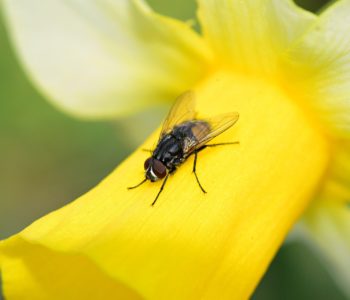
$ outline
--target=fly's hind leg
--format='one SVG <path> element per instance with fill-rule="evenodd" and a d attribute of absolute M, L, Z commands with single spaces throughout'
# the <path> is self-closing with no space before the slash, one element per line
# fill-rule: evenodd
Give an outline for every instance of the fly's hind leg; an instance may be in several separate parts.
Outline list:
<path fill-rule="evenodd" d="M 199 149 L 194 151 L 194 154 L 195 158 L 194 156 L 193 172 L 197 181 L 198 184 L 203 193 L 207 193 L 202 186 L 198 178 L 196 171 L 197 156 L 199 151 L 203 149 Z"/>
<path fill-rule="evenodd" d="M 210 144 L 205 145 L 201 148 L 200 148 L 201 150 L 207 147 L 213 147 L 226 145 L 230 145 L 239 144 L 239 141 L 234 141 L 236 142 L 226 142 L 222 143 Z"/>
<path fill-rule="evenodd" d="M 196 171 L 196 167 L 198 152 L 199 152 L 208 147 L 213 147 L 227 145 L 239 144 L 239 141 L 234 141 L 236 142 L 229 142 L 205 145 L 197 149 L 193 152 L 195 157 L 194 156 L 193 172 L 196 178 L 196 180 L 199 186 L 203 193 L 207 193 L 204 189 L 199 180 Z"/>

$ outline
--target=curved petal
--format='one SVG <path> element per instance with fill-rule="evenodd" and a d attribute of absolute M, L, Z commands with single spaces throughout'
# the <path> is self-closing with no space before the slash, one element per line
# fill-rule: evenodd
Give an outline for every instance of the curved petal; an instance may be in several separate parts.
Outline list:
<path fill-rule="evenodd" d="M 205 37 L 223 63 L 229 63 L 238 69 L 244 72 L 251 72 L 261 74 L 269 74 L 279 72 L 279 62 L 283 53 L 295 39 L 299 37 L 312 23 L 316 17 L 312 14 L 296 6 L 292 1 L 286 0 L 226 0 L 222 1 L 210 0 L 199 0 L 199 16 Z"/>
<path fill-rule="evenodd" d="M 336 202 L 332 199 L 331 201 L 327 200 L 321 201 L 314 205 L 313 205 L 304 218 L 304 229 L 307 234 L 305 241 L 313 246 L 318 246 L 313 248 L 320 256 L 320 257 L 328 268 L 335 280 L 346 294 L 350 297 L 350 219 L 350 210 L 345 202 Z M 314 244 L 310 244 L 311 240 Z"/>
<path fill-rule="evenodd" d="M 65 299 L 69 300 L 82 299 L 118 299 L 139 300 L 144 299 L 137 292 L 120 282 L 114 280 L 101 270 L 92 262 L 84 256 L 78 254 L 65 255 L 67 254 L 52 251 L 42 246 L 29 243 L 20 238 L 15 238 L 8 241 L 6 250 L 3 252 L 4 257 L 0 252 L 0 264 L 5 271 L 3 277 L 4 292 L 8 299 L 47 299 L 58 300 Z M 12 284 L 12 282 L 20 282 L 20 285 Z M 1 261 L 6 255 L 7 259 L 2 262 Z M 35 276 L 32 275 L 35 269 Z"/>
<path fill-rule="evenodd" d="M 344 0 L 336 2 L 323 12 L 309 30 L 292 45 L 286 54 L 286 61 L 292 73 L 289 78 L 289 82 L 294 82 L 296 89 L 304 93 L 300 95 L 306 105 L 309 105 L 316 112 L 315 117 L 323 121 L 327 130 L 332 134 L 349 139 L 350 135 L 350 28 L 349 16 L 350 14 L 350 0 Z"/>
<path fill-rule="evenodd" d="M 154 14 L 142 1 L 116 0 L 91 1 L 69 0 L 65 1 L 55 0 L 42 1 L 38 0 L 2 0 L 3 6 L 9 29 L 17 50 L 30 76 L 41 91 L 58 106 L 77 115 L 89 117 L 110 117 L 133 110 L 138 109 L 147 104 L 172 99 L 183 90 L 189 87 L 206 73 L 210 56 L 208 49 L 196 33 L 182 22 Z"/>
<path fill-rule="evenodd" d="M 21 260 L 37 243 L 48 251 L 41 252 L 44 259 L 53 259 L 52 251 L 58 256 L 79 254 L 94 262 L 111 277 L 129 287 L 147 299 L 247 299 L 254 289 L 291 226 L 309 204 L 327 167 L 329 159 L 328 141 L 282 90 L 266 82 L 220 71 L 195 88 L 200 116 L 210 116 L 231 111 L 238 111 L 241 117 L 235 126 L 216 138 L 215 142 L 240 141 L 240 145 L 212 148 L 200 152 L 197 167 L 198 176 L 208 193 L 202 194 L 192 173 L 193 157 L 189 158 L 169 179 L 155 207 L 150 206 L 162 183 L 146 183 L 137 189 L 127 191 L 126 187 L 135 184 L 144 177 L 143 164 L 148 155 L 139 149 L 97 187 L 76 201 L 38 221 L 18 235 L 25 243 L 14 255 L 10 248 L 11 239 L 0 244 L 0 264 L 6 280 L 4 287 L 20 283 L 8 267 L 12 261 Z M 142 148 L 149 148 L 158 137 L 154 134 Z M 36 277 L 36 272 L 34 268 L 28 276 Z M 61 267 L 65 269 L 66 263 L 61 259 Z"/>

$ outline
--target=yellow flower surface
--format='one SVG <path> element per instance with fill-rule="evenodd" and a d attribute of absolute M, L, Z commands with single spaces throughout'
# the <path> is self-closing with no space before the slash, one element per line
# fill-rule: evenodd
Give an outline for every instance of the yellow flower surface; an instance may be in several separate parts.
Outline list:
<path fill-rule="evenodd" d="M 130 192 L 126 188 L 143 178 L 143 162 L 148 154 L 138 150 L 112 174 L 96 188 L 72 204 L 37 222 L 12 240 L 13 247 L 21 252 L 32 252 L 39 243 L 41 254 L 57 266 L 57 272 L 62 272 L 59 262 L 69 253 L 81 254 L 97 264 L 107 274 L 148 299 L 195 299 L 200 297 L 211 299 L 218 295 L 223 298 L 230 298 L 234 295 L 243 299 L 249 296 L 287 232 L 312 198 L 328 163 L 329 151 L 325 138 L 283 91 L 263 81 L 226 73 L 216 73 L 197 87 L 198 109 L 204 115 L 236 110 L 242 115 L 236 127 L 219 137 L 217 141 L 240 141 L 240 145 L 209 149 L 199 153 L 198 173 L 209 194 L 203 195 L 198 187 L 192 172 L 192 159 L 186 162 L 170 179 L 156 206 L 150 206 L 160 187 L 160 183 L 148 183 Z M 26 274 L 30 256 L 19 263 L 16 259 L 6 259 L 4 266 L 4 280 L 6 293 L 7 268 L 18 274 Z M 76 276 L 89 276 L 84 267 L 76 267 Z M 61 278 L 60 282 L 67 282 L 56 290 L 66 290 L 71 278 Z M 42 272 L 48 276 L 52 269 L 50 264 L 42 266 Z M 152 136 L 143 146 L 147 147 L 155 142 L 156 136 Z M 39 293 L 46 289 L 36 289 L 30 286 L 28 292 L 32 289 Z M 310 148 L 313 155 L 305 155 L 305 150 Z M 16 293 L 17 287 L 7 293 Z"/>
<path fill-rule="evenodd" d="M 322 216 L 329 213 L 328 223 L 333 225 L 333 215 L 343 214 L 337 241 L 344 239 L 342 259 L 350 259 L 346 252 L 350 249 L 346 202 L 349 192 L 350 159 L 348 153 L 350 90 L 347 79 L 350 75 L 350 35 L 344 34 L 350 29 L 345 18 L 350 12 L 350 1 L 340 1 L 319 16 L 301 10 L 290 1 L 272 0 L 247 1 L 229 0 L 199 0 L 199 16 L 203 29 L 203 37 L 198 36 L 183 24 L 157 15 L 139 2 L 121 1 L 116 20 L 127 27 L 126 43 L 115 47 L 141 54 L 139 47 L 144 47 L 147 57 L 135 57 L 141 71 L 129 68 L 131 83 L 122 89 L 125 94 L 141 96 L 137 83 L 144 92 L 144 100 L 135 100 L 129 105 L 142 107 L 149 97 L 156 97 L 152 101 L 161 101 L 160 95 L 172 95 L 191 88 L 196 96 L 198 118 L 236 111 L 241 115 L 235 126 L 216 138 L 214 142 L 240 141 L 240 144 L 206 149 L 199 153 L 197 168 L 198 175 L 208 194 L 202 194 L 192 173 L 193 157 L 189 158 L 169 179 L 156 205 L 151 206 L 161 184 L 148 182 L 133 191 L 126 189 L 144 179 L 143 162 L 148 156 L 141 148 L 151 148 L 156 143 L 159 132 L 155 133 L 98 186 L 72 203 L 44 217 L 16 235 L 0 243 L 0 263 L 5 295 L 10 299 L 248 299 L 292 226 L 310 206 L 305 223 L 310 232 L 334 238 L 332 232 L 326 235 L 319 221 Z M 38 5 L 38 1 L 4 1 L 16 43 L 23 53 L 22 57 L 28 70 L 47 94 L 67 108 L 89 116 L 96 109 L 96 116 L 116 114 L 128 110 L 119 98 L 114 105 L 109 97 L 102 97 L 100 103 L 92 98 L 84 99 L 83 86 L 92 84 L 87 78 L 82 77 L 81 88 L 70 89 L 82 96 L 75 102 L 69 102 L 73 94 L 66 95 L 56 76 L 50 76 L 50 70 L 36 67 L 35 59 L 38 45 L 30 41 L 30 30 L 21 28 L 31 16 L 31 3 Z M 105 13 L 104 5 L 81 6 L 96 16 Z M 146 72 L 153 80 L 149 91 L 139 75 Z M 325 199 L 338 205 L 336 210 L 326 208 Z M 105 94 L 114 95 L 110 85 L 105 89 L 97 85 Z M 333 270 L 341 269 L 340 260 L 334 259 Z M 330 245 L 324 252 L 329 258 L 333 252 Z M 53 0 L 48 2 L 57 10 L 60 4 Z M 177 81 L 171 89 L 168 85 L 174 77 Z M 347 278 L 348 272 L 344 267 L 341 278 Z M 45 4 L 46 13 L 51 12 L 49 4 Z M 117 54 L 115 67 L 122 60 Z M 62 75 L 70 68 L 61 67 Z"/>

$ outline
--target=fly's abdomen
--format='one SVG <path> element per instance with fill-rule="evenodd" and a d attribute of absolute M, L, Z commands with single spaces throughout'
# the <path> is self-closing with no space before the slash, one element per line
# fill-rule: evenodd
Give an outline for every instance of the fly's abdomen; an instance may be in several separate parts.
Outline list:
<path fill-rule="evenodd" d="M 191 128 L 192 134 L 196 140 L 198 142 L 204 139 L 204 137 L 206 137 L 210 131 L 211 128 L 209 123 L 205 121 L 197 120 L 192 122 L 193 124 L 193 126 Z"/>
<path fill-rule="evenodd" d="M 188 157 L 195 149 L 199 142 L 205 138 L 210 131 L 210 124 L 205 121 L 201 120 L 194 120 L 190 121 L 187 121 L 176 127 L 174 131 L 177 135 L 181 136 L 181 140 L 182 148 L 184 155 L 184 157 Z"/>

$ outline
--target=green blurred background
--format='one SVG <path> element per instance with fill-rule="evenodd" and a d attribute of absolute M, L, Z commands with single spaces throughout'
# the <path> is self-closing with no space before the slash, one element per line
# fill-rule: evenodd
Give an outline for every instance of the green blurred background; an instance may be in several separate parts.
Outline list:
<path fill-rule="evenodd" d="M 53 107 L 37 92 L 23 72 L 6 35 L 3 20 L 0 19 L 0 164 L 0 240 L 19 231 L 41 216 L 70 202 L 93 187 L 135 148 L 135 138 L 130 138 L 127 124 L 128 120 L 112 122 L 90 122 L 78 120 L 64 114 Z M 295 242 L 282 247 L 253 298 L 257 300 L 292 299 L 326 299 L 339 300 L 346 299 L 337 288 L 317 257 L 305 245 Z M 149 0 L 154 9 L 164 14 L 186 20 L 193 18 L 195 14 L 195 1 L 183 0 L 179 1 Z M 296 2 L 305 8 L 316 11 L 328 1 L 300 0 Z M 138 140 L 142 140 L 148 132 L 141 131 Z"/>

